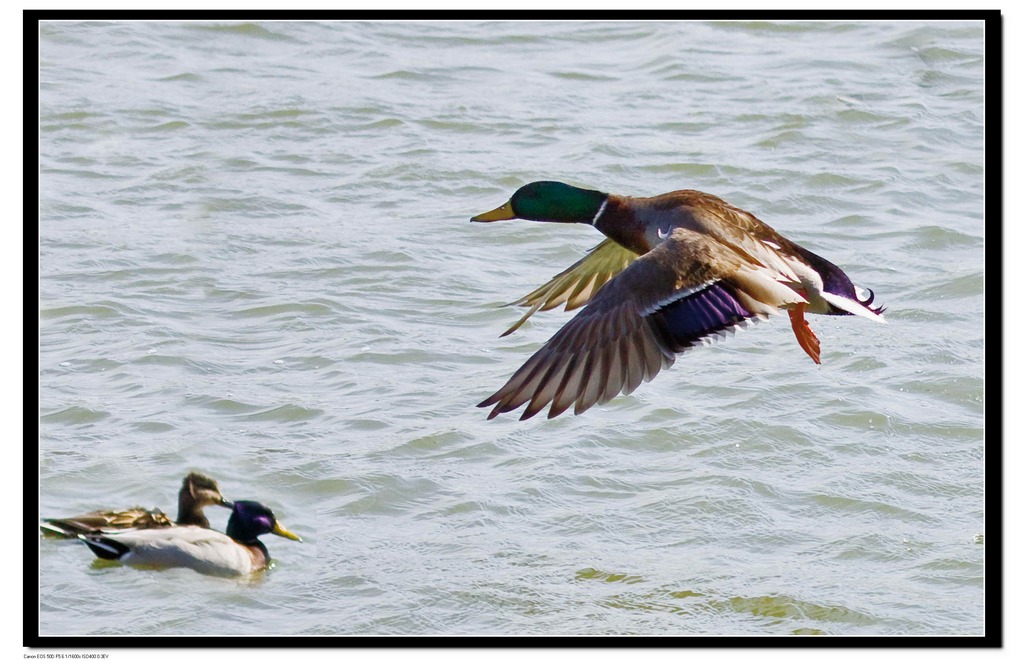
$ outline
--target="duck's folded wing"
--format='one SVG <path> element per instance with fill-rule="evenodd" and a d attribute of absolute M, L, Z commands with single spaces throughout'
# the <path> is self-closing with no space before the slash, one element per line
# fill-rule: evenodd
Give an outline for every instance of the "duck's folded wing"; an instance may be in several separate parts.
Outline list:
<path fill-rule="evenodd" d="M 632 263 L 593 297 L 588 306 L 565 325 L 509 379 L 507 383 L 478 407 L 494 406 L 488 419 L 528 404 L 520 419 L 529 419 L 550 404 L 549 418 L 559 415 L 574 404 L 576 415 L 621 393 L 630 394 L 641 382 L 653 379 L 661 369 L 671 366 L 677 353 L 777 312 L 777 308 L 806 301 L 781 282 L 785 277 L 759 264 L 752 264 L 733 251 L 697 232 L 676 228 L 664 242 Z"/>
<path fill-rule="evenodd" d="M 567 311 L 575 309 L 587 303 L 599 289 L 623 270 L 637 258 L 636 254 L 610 239 L 606 239 L 588 253 L 585 257 L 554 277 L 545 284 L 523 297 L 507 305 L 526 306 L 531 308 L 501 336 L 507 336 L 516 330 L 538 310 L 550 310 L 564 303 Z"/>
<path fill-rule="evenodd" d="M 174 525 L 168 517 L 158 509 L 148 510 L 142 507 L 135 507 L 126 510 L 118 511 L 101 510 L 69 518 L 55 519 L 43 519 L 40 525 L 41 529 L 48 534 L 57 535 L 72 538 L 80 534 L 146 529 L 164 527 Z"/>

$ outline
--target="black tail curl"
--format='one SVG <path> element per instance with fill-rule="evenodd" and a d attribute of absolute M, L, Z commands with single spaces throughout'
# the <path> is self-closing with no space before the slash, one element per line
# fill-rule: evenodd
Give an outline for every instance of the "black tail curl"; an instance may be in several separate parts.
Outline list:
<path fill-rule="evenodd" d="M 870 288 L 864 288 L 868 293 L 868 297 L 863 300 L 857 299 L 858 303 L 867 308 L 877 315 L 882 315 L 886 310 L 886 306 L 873 307 L 870 305 L 874 302 L 875 294 Z"/>

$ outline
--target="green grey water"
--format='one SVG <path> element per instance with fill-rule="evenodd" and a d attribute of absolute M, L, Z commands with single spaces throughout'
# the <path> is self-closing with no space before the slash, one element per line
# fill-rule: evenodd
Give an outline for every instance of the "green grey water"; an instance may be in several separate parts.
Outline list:
<path fill-rule="evenodd" d="M 275 568 L 247 582 L 98 565 L 81 544 L 40 540 L 40 632 L 46 635 L 189 634 L 981 634 L 984 627 L 984 436 L 983 25 L 945 22 L 468 22 L 290 23 L 52 22 L 40 32 L 39 503 L 44 517 L 139 503 L 172 511 L 178 482 L 190 468 L 213 474 L 228 497 L 266 501 L 305 544 L 267 537 Z M 824 364 L 815 368 L 796 344 L 785 320 L 765 322 L 725 342 L 688 352 L 653 382 L 577 417 L 487 420 L 476 404 L 495 389 L 571 316 L 559 310 L 536 314 L 515 336 L 497 337 L 522 314 L 507 304 L 573 263 L 602 237 L 587 227 L 519 222 L 474 224 L 468 218 L 503 203 L 519 185 L 543 178 L 635 196 L 691 188 L 718 194 L 842 267 L 889 307 L 884 327 L 860 318 L 814 318 Z M 222 529 L 227 512 L 210 509 Z"/>

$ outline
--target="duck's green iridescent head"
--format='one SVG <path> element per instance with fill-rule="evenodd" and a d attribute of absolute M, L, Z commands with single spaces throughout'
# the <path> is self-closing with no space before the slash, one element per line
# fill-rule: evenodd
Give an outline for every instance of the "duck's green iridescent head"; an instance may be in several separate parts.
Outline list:
<path fill-rule="evenodd" d="M 609 195 L 598 191 L 582 189 L 559 182 L 549 181 L 540 181 L 528 184 L 520 188 L 507 203 L 498 208 L 471 218 L 471 221 L 486 222 L 517 218 L 535 221 L 592 223 Z"/>
<path fill-rule="evenodd" d="M 301 538 L 288 530 L 277 521 L 273 513 L 266 505 L 253 501 L 237 501 L 233 503 L 233 511 L 229 519 L 225 533 L 234 540 L 243 544 L 250 543 L 255 540 L 261 535 L 271 533 L 296 541 L 301 542 Z"/>

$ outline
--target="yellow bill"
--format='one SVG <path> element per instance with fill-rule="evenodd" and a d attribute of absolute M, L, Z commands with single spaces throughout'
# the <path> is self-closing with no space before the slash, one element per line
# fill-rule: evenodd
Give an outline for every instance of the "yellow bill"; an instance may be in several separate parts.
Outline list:
<path fill-rule="evenodd" d="M 275 526 L 271 532 L 276 535 L 281 536 L 294 541 L 302 542 L 301 538 L 287 529 L 279 522 L 275 522 Z"/>
<path fill-rule="evenodd" d="M 512 208 L 511 202 L 506 202 L 505 204 L 491 211 L 473 217 L 470 221 L 481 222 L 487 222 L 513 219 L 517 217 Z"/>

